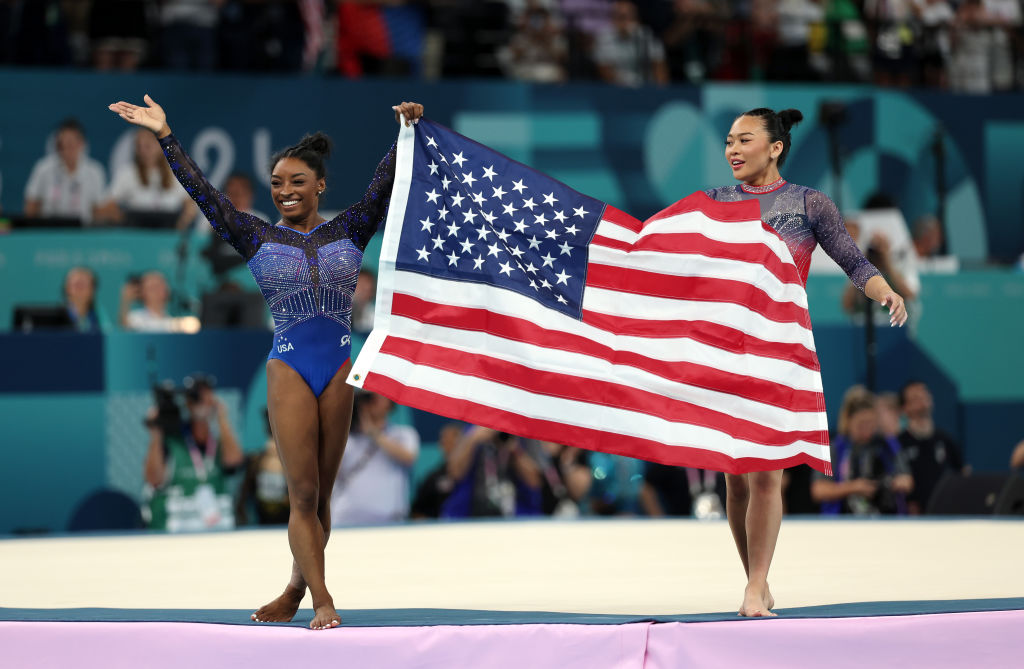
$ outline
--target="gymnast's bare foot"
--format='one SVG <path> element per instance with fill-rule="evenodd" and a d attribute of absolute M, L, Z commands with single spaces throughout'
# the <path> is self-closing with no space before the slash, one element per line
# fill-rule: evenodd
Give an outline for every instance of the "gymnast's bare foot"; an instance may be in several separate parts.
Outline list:
<path fill-rule="evenodd" d="M 252 620 L 258 622 L 288 622 L 292 620 L 298 609 L 305 592 L 288 585 L 283 594 L 269 603 L 261 607 L 250 616 Z"/>
<path fill-rule="evenodd" d="M 739 616 L 752 617 L 776 617 L 775 613 L 771 612 L 768 599 L 770 595 L 766 586 L 761 588 L 748 584 L 744 593 L 744 600 L 739 611 Z M 773 599 L 770 603 L 774 605 Z"/>
<path fill-rule="evenodd" d="M 775 601 L 770 591 L 768 584 L 766 582 L 765 591 L 765 600 L 768 610 L 774 610 Z"/>
<path fill-rule="evenodd" d="M 329 629 L 340 625 L 341 619 L 334 606 L 332 601 L 328 600 L 327 602 L 318 606 L 314 605 L 314 617 L 310 624 L 310 629 L 317 630 Z"/>

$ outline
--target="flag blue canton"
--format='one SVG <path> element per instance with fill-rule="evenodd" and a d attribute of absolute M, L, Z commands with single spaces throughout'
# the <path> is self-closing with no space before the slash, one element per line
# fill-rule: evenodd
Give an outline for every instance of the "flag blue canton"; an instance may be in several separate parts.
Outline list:
<path fill-rule="evenodd" d="M 581 318 L 589 245 L 604 209 L 604 203 L 574 191 L 567 186 L 437 124 L 421 119 L 416 130 L 412 178 L 396 263 L 398 270 L 417 272 L 448 279 L 485 283 L 520 293 L 569 316 Z"/>

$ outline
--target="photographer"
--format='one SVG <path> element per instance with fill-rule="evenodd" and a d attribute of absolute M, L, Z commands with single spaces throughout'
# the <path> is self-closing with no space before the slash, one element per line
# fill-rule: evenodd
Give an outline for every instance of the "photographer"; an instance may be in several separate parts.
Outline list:
<path fill-rule="evenodd" d="M 845 424 L 832 443 L 833 479 L 816 472 L 811 488 L 811 497 L 822 506 L 823 514 L 851 513 L 855 515 L 907 515 L 907 495 L 913 491 L 913 480 L 905 457 L 897 440 L 879 435 L 877 411 L 874 398 L 869 394 L 853 394 L 848 397 L 840 411 L 846 418 Z"/>
<path fill-rule="evenodd" d="M 542 508 L 542 480 L 541 469 L 534 458 L 525 450 L 523 442 L 519 437 L 476 425 L 464 432 L 448 460 L 448 474 L 457 483 L 443 506 L 441 514 L 444 518 L 539 515 Z"/>
<path fill-rule="evenodd" d="M 144 475 L 147 486 L 144 515 L 150 528 L 174 532 L 234 528 L 234 520 L 232 498 L 228 491 L 226 477 L 243 463 L 243 455 L 223 403 L 214 393 L 212 379 L 198 376 L 187 378 L 181 390 L 165 384 L 154 389 L 156 404 L 148 413 L 145 422 L 150 434 L 149 448 L 144 467 Z M 212 421 L 217 421 L 217 435 L 212 428 Z"/>

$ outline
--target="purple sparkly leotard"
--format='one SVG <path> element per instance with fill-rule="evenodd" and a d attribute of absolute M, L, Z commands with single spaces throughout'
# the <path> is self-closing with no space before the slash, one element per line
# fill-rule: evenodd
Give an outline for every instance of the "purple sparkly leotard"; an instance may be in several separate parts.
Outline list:
<path fill-rule="evenodd" d="M 711 198 L 718 201 L 755 200 L 759 201 L 762 220 L 779 233 L 789 249 L 805 285 L 812 253 L 816 244 L 820 244 L 825 252 L 843 269 L 857 288 L 863 291 L 868 280 L 880 272 L 864 256 L 846 230 L 841 214 L 833 201 L 821 191 L 783 181 L 781 185 L 750 189 L 742 185 L 722 187 L 704 191 Z"/>
<path fill-rule="evenodd" d="M 165 155 L 175 175 L 219 235 L 242 255 L 266 300 L 275 322 L 274 342 L 268 358 L 282 360 L 302 376 L 316 396 L 320 395 L 337 372 L 350 357 L 350 330 L 352 299 L 365 247 L 384 219 L 394 178 L 395 148 L 381 161 L 363 198 L 333 219 L 322 223 L 306 234 L 282 225 L 275 225 L 236 209 L 229 199 L 212 187 L 172 134 L 160 140 Z"/>

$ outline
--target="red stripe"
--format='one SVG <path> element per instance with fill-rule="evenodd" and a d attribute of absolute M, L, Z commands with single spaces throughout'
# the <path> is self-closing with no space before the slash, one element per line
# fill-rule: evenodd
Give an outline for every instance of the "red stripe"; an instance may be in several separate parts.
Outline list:
<path fill-rule="evenodd" d="M 753 311 L 774 322 L 799 325 L 810 330 L 810 320 L 807 310 L 790 302 L 778 302 L 753 284 L 737 280 L 701 277 L 676 276 L 642 270 L 590 262 L 587 268 L 587 287 L 601 288 L 619 292 L 671 299 L 707 302 L 725 302 L 740 305 Z"/>
<path fill-rule="evenodd" d="M 692 254 L 735 261 L 759 263 L 782 283 L 798 285 L 802 287 L 805 285 L 796 266 L 785 262 L 763 243 L 745 243 L 725 242 L 711 239 L 699 233 L 655 233 L 638 239 L 634 245 L 628 243 L 602 236 L 595 236 L 590 244 L 625 251 L 648 251 L 679 254 Z"/>
<path fill-rule="evenodd" d="M 760 204 L 756 199 L 722 202 L 714 200 L 701 191 L 697 191 L 673 204 L 646 220 L 645 224 L 680 214 L 698 211 L 710 218 L 720 222 L 740 222 L 761 220 Z"/>
<path fill-rule="evenodd" d="M 686 337 L 717 348 L 739 354 L 747 354 L 789 361 L 815 371 L 821 371 L 815 352 L 799 344 L 778 343 L 759 339 L 730 327 L 705 321 L 671 320 L 652 320 L 614 316 L 590 310 L 582 310 L 582 322 L 616 334 L 658 338 L 671 338 Z"/>
<path fill-rule="evenodd" d="M 417 365 L 443 370 L 462 376 L 469 376 L 524 390 L 533 394 L 570 400 L 599 407 L 604 406 L 652 416 L 672 422 L 700 426 L 721 432 L 734 438 L 766 446 L 784 446 L 800 440 L 815 443 L 828 443 L 827 431 L 787 431 L 775 429 L 688 402 L 622 384 L 537 369 L 486 355 L 475 354 L 388 335 L 380 349 L 381 353 L 395 356 Z"/>
<path fill-rule="evenodd" d="M 433 392 L 407 386 L 391 378 L 376 372 L 369 372 L 364 381 L 363 388 L 383 394 L 400 404 L 528 438 L 548 441 L 675 466 L 687 466 L 738 474 L 759 471 L 772 471 L 803 464 L 831 476 L 831 462 L 803 453 L 781 460 L 772 460 L 756 458 L 736 458 L 698 447 L 667 446 L 654 441 L 620 434 L 528 417 L 470 401 L 450 398 Z"/>
<path fill-rule="evenodd" d="M 605 205 L 605 208 L 600 219 L 608 221 L 637 233 L 641 231 L 643 226 L 642 222 L 626 213 L 610 205 Z"/>
<path fill-rule="evenodd" d="M 636 352 L 617 350 L 582 336 L 544 328 L 528 320 L 491 312 L 485 309 L 441 305 L 410 296 L 396 293 L 393 298 L 392 313 L 423 323 L 455 329 L 481 332 L 546 348 L 577 353 L 642 370 L 673 382 L 734 395 L 793 411 L 820 411 L 823 400 L 821 394 L 813 391 L 798 390 L 784 384 L 753 377 L 726 372 L 710 366 L 684 362 L 668 362 L 648 357 Z"/>

